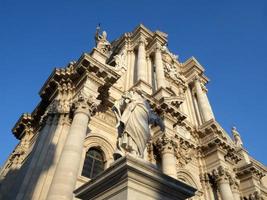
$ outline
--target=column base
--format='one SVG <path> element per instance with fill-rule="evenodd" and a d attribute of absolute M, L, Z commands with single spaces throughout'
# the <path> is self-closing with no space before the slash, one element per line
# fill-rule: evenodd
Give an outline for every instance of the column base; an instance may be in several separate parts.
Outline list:
<path fill-rule="evenodd" d="M 168 176 L 159 171 L 154 165 L 150 163 L 140 159 L 128 155 L 119 159 L 109 168 L 99 175 L 87 183 L 83 185 L 74 191 L 76 197 L 85 200 L 90 199 L 99 200 L 103 199 L 110 200 L 134 200 L 138 199 L 155 200 L 171 200 L 175 199 L 180 200 L 184 200 L 193 196 L 196 190 L 192 187 L 182 182 Z"/>

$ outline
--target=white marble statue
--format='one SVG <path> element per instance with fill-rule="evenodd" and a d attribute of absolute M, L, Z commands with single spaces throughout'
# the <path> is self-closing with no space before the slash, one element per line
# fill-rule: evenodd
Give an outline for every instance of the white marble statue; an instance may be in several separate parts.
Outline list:
<path fill-rule="evenodd" d="M 116 115 L 118 132 L 117 148 L 114 154 L 114 159 L 118 159 L 120 157 L 124 156 L 129 153 L 135 156 L 142 157 L 144 156 L 144 151 L 146 147 L 147 142 L 151 137 L 150 131 L 149 124 L 159 125 L 163 131 L 164 129 L 164 125 L 160 118 L 154 113 L 152 111 L 147 101 L 140 95 L 138 91 L 130 91 L 122 95 L 122 98 L 115 102 L 112 109 Z"/>
<path fill-rule="evenodd" d="M 239 147 L 242 147 L 243 145 L 243 141 L 242 143 L 241 137 L 239 133 L 236 128 L 237 127 L 232 127 L 232 132 L 234 139 L 235 145 Z"/>
<path fill-rule="evenodd" d="M 106 54 L 107 53 L 110 51 L 111 45 L 107 39 L 107 32 L 105 31 L 102 32 L 102 36 L 99 32 L 100 32 L 100 26 L 97 26 L 95 36 L 96 48 L 100 50 L 101 52 Z"/>

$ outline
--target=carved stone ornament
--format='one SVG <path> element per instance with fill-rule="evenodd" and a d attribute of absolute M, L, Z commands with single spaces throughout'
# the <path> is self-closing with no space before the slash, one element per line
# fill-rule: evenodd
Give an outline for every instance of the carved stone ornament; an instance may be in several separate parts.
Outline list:
<path fill-rule="evenodd" d="M 265 200 L 265 197 L 264 199 L 259 191 L 256 191 L 250 194 L 245 197 L 240 198 L 243 200 Z"/>
<path fill-rule="evenodd" d="M 177 135 L 176 134 L 175 138 L 177 142 L 177 148 L 175 148 L 175 155 L 177 159 L 177 167 L 183 167 L 195 158 L 196 154 L 195 148 L 193 144 L 192 144 L 186 140 L 182 138 Z"/>
<path fill-rule="evenodd" d="M 176 55 L 170 52 L 166 45 L 162 47 L 162 53 L 164 54 L 168 54 L 172 59 L 173 60 L 177 60 L 178 59 L 178 55 Z"/>
<path fill-rule="evenodd" d="M 114 56 L 115 61 L 116 65 L 115 66 L 115 70 L 119 72 L 121 74 L 123 74 L 127 69 L 127 56 L 126 56 L 127 54 L 125 49 L 123 49 L 120 53 Z"/>
<path fill-rule="evenodd" d="M 109 54 L 111 49 L 111 45 L 109 41 L 107 39 L 107 35 L 106 31 L 103 31 L 101 35 L 99 32 L 100 32 L 100 26 L 97 26 L 96 31 L 95 38 L 96 48 L 100 50 L 100 52 L 104 53 L 105 54 Z"/>
<path fill-rule="evenodd" d="M 50 103 L 40 120 L 40 124 L 44 124 L 44 123 L 49 115 L 66 114 L 68 114 L 70 111 L 72 103 L 73 94 L 74 88 L 71 80 L 67 80 L 63 79 L 58 83 L 58 93 L 54 100 Z"/>
<path fill-rule="evenodd" d="M 164 69 L 166 76 L 171 78 L 172 79 L 178 84 L 179 88 L 178 94 L 179 96 L 183 96 L 185 92 L 186 88 L 185 82 L 182 76 L 178 74 L 177 70 L 175 66 L 170 64 L 166 62 L 164 66 Z"/>
<path fill-rule="evenodd" d="M 166 153 L 167 152 L 175 153 L 173 152 L 178 148 L 178 144 L 176 140 L 173 137 L 167 136 L 164 132 L 163 135 L 158 138 L 155 143 L 155 145 L 158 149 L 158 151 L 162 154 Z"/>
<path fill-rule="evenodd" d="M 211 171 L 210 175 L 216 183 L 222 182 L 226 182 L 230 184 L 235 188 L 239 186 L 239 184 L 237 180 L 238 179 L 236 179 L 232 177 L 230 172 L 225 168 L 221 166 L 220 166 L 216 169 L 212 170 L 212 173 Z"/>
<path fill-rule="evenodd" d="M 147 101 L 141 96 L 137 90 L 132 90 L 134 91 L 127 92 L 122 95 L 122 98 L 115 102 L 112 109 L 116 116 L 117 120 L 118 137 L 117 142 L 117 148 L 114 154 L 114 158 L 116 159 L 129 153 L 135 156 L 138 156 L 143 158 L 145 149 L 147 144 L 151 137 L 149 126 L 149 123 L 156 123 L 160 122 L 156 118 L 151 109 Z M 158 125 L 162 125 L 162 123 Z M 161 128 L 164 129 L 164 127 Z"/>
<path fill-rule="evenodd" d="M 101 101 L 91 96 L 90 96 L 87 98 L 86 98 L 82 95 L 78 95 L 77 99 L 75 100 L 74 101 L 72 108 L 74 114 L 77 113 L 82 112 L 86 114 L 90 117 L 94 115 L 96 113 L 98 106 L 99 105 Z"/>

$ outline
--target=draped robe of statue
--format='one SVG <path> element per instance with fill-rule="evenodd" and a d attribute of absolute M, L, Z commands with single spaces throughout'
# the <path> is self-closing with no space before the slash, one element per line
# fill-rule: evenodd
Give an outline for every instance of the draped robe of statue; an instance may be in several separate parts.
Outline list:
<path fill-rule="evenodd" d="M 158 123 L 161 119 L 152 112 L 148 103 L 141 95 L 136 92 L 131 91 L 124 94 L 120 100 L 116 101 L 113 107 L 113 112 L 114 110 L 118 122 L 117 126 L 118 130 L 118 134 L 117 149 L 114 155 L 115 159 L 119 157 L 123 156 L 128 153 L 141 157 L 143 157 L 145 148 L 148 141 L 151 137 L 149 125 L 151 123 L 156 123 L 160 125 L 163 130 L 163 123 Z"/>

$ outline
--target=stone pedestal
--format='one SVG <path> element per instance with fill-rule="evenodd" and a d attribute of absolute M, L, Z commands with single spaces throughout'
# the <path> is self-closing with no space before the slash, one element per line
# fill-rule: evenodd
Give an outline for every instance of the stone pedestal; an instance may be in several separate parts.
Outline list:
<path fill-rule="evenodd" d="M 189 198 L 193 196 L 196 190 L 190 186 L 184 183 L 170 177 L 166 175 L 161 172 L 152 164 L 147 162 L 140 159 L 134 158 L 128 155 L 117 160 L 112 166 L 96 177 L 87 183 L 80 187 L 74 191 L 76 197 L 85 200 L 89 199 L 93 200 L 134 200 L 138 199 L 155 200 L 174 200 L 172 199 L 183 200 Z"/>

